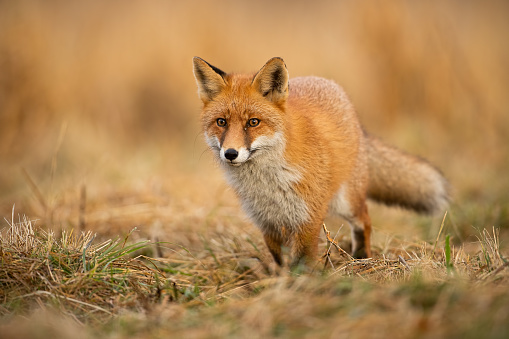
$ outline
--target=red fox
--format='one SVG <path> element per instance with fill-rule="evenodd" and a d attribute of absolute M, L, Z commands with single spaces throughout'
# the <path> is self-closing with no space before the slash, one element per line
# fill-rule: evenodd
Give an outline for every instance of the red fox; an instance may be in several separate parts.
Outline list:
<path fill-rule="evenodd" d="M 316 257 L 319 236 L 324 218 L 330 213 L 341 216 L 350 224 L 352 232 L 352 256 L 359 258 L 372 256 L 370 243 L 371 223 L 366 204 L 367 198 L 390 205 L 397 205 L 425 213 L 441 212 L 448 204 L 448 183 L 441 173 L 426 161 L 387 145 L 366 133 L 361 126 L 354 107 L 343 89 L 333 81 L 317 77 L 302 77 L 290 79 L 284 60 L 276 57 L 269 60 L 256 74 L 228 74 L 195 56 L 193 62 L 199 97 L 203 103 L 201 122 L 205 139 L 225 173 L 227 180 L 240 199 L 243 208 L 253 222 L 260 228 L 269 251 L 278 265 L 283 265 L 282 245 L 291 245 L 292 266 L 303 260 L 308 262 Z"/>

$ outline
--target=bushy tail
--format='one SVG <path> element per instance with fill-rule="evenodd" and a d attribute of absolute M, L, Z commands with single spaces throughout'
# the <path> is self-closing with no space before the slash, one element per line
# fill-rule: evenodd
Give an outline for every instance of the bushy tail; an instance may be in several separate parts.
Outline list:
<path fill-rule="evenodd" d="M 389 205 L 397 205 L 423 213 L 433 214 L 444 211 L 448 204 L 449 196 L 448 191 L 449 187 L 448 183 L 439 170 L 434 167 L 425 160 L 405 153 L 384 143 L 376 138 L 366 134 L 369 172 L 370 178 L 368 188 L 368 197 L 376 201 Z"/>

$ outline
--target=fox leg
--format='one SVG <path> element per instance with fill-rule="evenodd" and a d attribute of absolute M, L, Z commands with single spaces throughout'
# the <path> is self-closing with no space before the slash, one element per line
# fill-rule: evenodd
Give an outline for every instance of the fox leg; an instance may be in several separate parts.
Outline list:
<path fill-rule="evenodd" d="M 281 236 L 267 233 L 264 233 L 264 239 L 266 244 L 276 263 L 280 266 L 282 266 L 283 262 L 282 257 L 282 247 L 283 241 Z"/>
<path fill-rule="evenodd" d="M 295 233 L 293 239 L 292 260 L 291 267 L 294 267 L 300 264 L 304 260 L 307 264 L 317 257 L 316 256 L 318 248 L 318 244 L 319 236 L 321 229 L 321 222 L 315 222 L 303 226 L 302 229 Z"/>
<path fill-rule="evenodd" d="M 356 258 L 368 258 L 372 256 L 371 249 L 371 221 L 368 212 L 366 203 L 364 202 L 357 212 L 353 217 L 347 218 L 352 230 L 352 256 Z"/>

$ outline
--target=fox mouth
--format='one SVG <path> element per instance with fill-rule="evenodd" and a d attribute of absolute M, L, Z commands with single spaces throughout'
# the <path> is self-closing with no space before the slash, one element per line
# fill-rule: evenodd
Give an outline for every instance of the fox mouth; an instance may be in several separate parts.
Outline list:
<path fill-rule="evenodd" d="M 234 167 L 238 167 L 247 162 L 251 159 L 251 154 L 249 154 L 248 158 L 242 161 L 236 161 L 236 159 L 232 160 L 224 160 L 228 165 Z"/>
<path fill-rule="evenodd" d="M 246 151 L 245 147 L 244 150 L 239 150 L 238 155 L 231 158 L 231 154 L 230 153 L 230 157 L 226 153 L 229 151 L 222 151 L 222 149 L 219 153 L 219 157 L 221 161 L 233 167 L 238 167 L 252 159 L 252 157 L 256 150 L 252 150 L 248 149 Z"/>

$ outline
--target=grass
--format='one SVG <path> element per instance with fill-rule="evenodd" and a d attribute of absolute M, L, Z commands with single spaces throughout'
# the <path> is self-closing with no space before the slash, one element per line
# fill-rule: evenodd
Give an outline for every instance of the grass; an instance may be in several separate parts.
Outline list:
<path fill-rule="evenodd" d="M 126 245 L 125 240 L 107 241 L 94 245 L 94 237 L 91 232 L 83 233 L 79 236 L 73 233 L 62 232 L 57 238 L 52 231 L 34 230 L 30 219 L 24 218 L 20 223 L 12 223 L 2 235 L 1 242 L 2 261 L 1 270 L 3 314 L 24 314 L 41 299 L 65 312 L 72 312 L 78 320 L 83 317 L 92 318 L 114 315 L 110 306 L 113 299 L 121 308 L 132 303 L 138 303 L 156 293 L 158 288 L 158 271 L 147 266 L 137 258 L 130 258 L 128 255 L 147 246 L 146 242 Z"/>
<path fill-rule="evenodd" d="M 234 236 L 228 239 L 217 233 L 202 238 L 201 249 L 192 250 L 181 247 L 162 258 L 152 258 L 140 253 L 152 247 L 169 245 L 164 243 L 153 244 L 147 241 L 129 242 L 130 233 L 123 238 L 97 242 L 91 231 L 79 234 L 63 231 L 59 235 L 34 227 L 32 221 L 24 216 L 19 222 L 10 221 L 1 234 L 0 295 L 1 331 L 14 337 L 39 338 L 41 331 L 63 337 L 76 330 L 85 338 L 100 336 L 106 338 L 178 336 L 211 337 L 327 337 L 341 335 L 364 337 L 394 335 L 394 327 L 398 328 L 396 337 L 501 337 L 509 331 L 509 263 L 500 248 L 498 230 L 484 231 L 478 235 L 479 252 L 467 254 L 463 248 L 451 246 L 447 236 L 436 244 L 401 244 L 372 259 L 356 260 L 346 255 L 336 246 L 331 247 L 332 239 L 323 244 L 324 258 L 311 274 L 290 273 L 284 269 L 276 272 L 261 244 Z M 38 324 L 34 327 L 19 327 L 26 322 Z"/>

